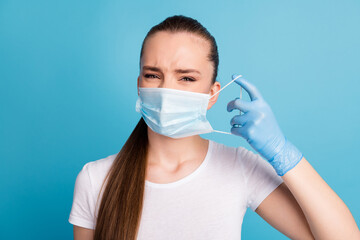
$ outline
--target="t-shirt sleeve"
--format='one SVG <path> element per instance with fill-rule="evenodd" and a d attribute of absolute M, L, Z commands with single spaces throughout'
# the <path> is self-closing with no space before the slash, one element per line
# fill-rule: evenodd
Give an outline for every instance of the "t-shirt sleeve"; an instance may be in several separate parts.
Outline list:
<path fill-rule="evenodd" d="M 247 192 L 247 206 L 253 211 L 257 210 L 256 209 L 265 198 L 283 182 L 283 179 L 279 176 L 277 174 L 275 170 L 271 165 L 271 164 L 261 157 L 261 155 L 253 153 L 253 152 L 244 148 L 240 147 L 241 156 L 240 156 L 243 167 L 243 174 L 245 179 Z"/>
<path fill-rule="evenodd" d="M 93 189 L 92 186 L 88 168 L 89 164 L 88 163 L 83 166 L 82 170 L 78 173 L 75 184 L 73 196 L 73 201 L 71 210 L 70 215 L 68 220 L 71 224 L 90 229 L 94 229 L 94 209 L 95 209 Z"/>

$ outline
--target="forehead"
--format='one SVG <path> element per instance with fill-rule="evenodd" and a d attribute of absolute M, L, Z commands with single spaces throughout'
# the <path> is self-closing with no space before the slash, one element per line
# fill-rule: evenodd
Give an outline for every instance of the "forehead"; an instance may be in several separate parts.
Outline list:
<path fill-rule="evenodd" d="M 153 35 L 146 40 L 143 51 L 143 55 L 141 61 L 141 65 L 149 65 L 167 68 L 183 67 L 200 68 L 204 68 L 204 71 L 211 64 L 208 58 L 210 51 L 210 42 L 196 34 L 185 32 L 171 32 L 161 31 Z"/>

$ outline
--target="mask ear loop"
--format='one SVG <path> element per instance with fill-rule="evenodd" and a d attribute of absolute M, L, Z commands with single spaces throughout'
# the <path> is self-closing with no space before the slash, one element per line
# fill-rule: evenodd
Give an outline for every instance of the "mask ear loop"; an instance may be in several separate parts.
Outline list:
<path fill-rule="evenodd" d="M 238 76 L 232 80 L 222 88 L 214 94 L 209 97 L 210 100 L 211 98 L 219 93 L 229 85 L 237 79 L 243 76 L 241 75 Z M 242 89 L 241 91 L 240 95 L 241 97 Z"/>
<path fill-rule="evenodd" d="M 221 89 L 214 94 L 209 97 L 210 100 L 212 97 L 216 95 L 225 88 L 237 79 L 243 76 L 241 75 L 238 76 L 232 80 Z M 232 133 L 221 131 L 217 130 L 213 130 L 213 132 L 215 132 L 227 134 L 232 135 Z M 240 99 L 242 99 L 242 88 L 240 85 Z M 240 114 L 241 116 L 241 112 L 240 110 Z"/>
<path fill-rule="evenodd" d="M 213 130 L 213 132 L 216 132 L 226 134 L 232 135 L 232 133 L 220 131 L 218 130 Z"/>

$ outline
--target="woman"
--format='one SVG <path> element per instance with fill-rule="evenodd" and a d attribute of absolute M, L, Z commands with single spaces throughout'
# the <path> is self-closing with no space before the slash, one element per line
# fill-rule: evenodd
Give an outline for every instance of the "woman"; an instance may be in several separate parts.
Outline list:
<path fill-rule="evenodd" d="M 75 240 L 86 239 L 241 239 L 241 222 L 248 206 L 275 228 L 292 239 L 360 239 L 358 227 L 346 205 L 315 171 L 299 151 L 282 133 L 268 105 L 254 85 L 239 76 L 233 76 L 233 80 L 249 93 L 251 101 L 247 102 L 237 98 L 228 104 L 228 112 L 237 109 L 245 113 L 231 118 L 231 133 L 244 137 L 259 154 L 255 154 L 242 147 L 234 148 L 201 138 L 199 134 L 213 131 L 205 116 L 206 112 L 217 100 L 220 84 L 216 80 L 218 64 L 218 54 L 215 38 L 196 20 L 183 16 L 172 16 L 152 28 L 144 39 L 140 57 L 140 74 L 138 78 L 138 100 L 136 106 L 142 117 L 120 152 L 102 159 L 85 164 L 76 179 L 73 204 L 69 220 L 74 226 L 74 236 Z"/>

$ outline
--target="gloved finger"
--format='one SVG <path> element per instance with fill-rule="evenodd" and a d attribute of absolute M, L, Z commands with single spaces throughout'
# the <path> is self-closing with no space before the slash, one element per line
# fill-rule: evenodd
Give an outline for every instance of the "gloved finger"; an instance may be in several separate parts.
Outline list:
<path fill-rule="evenodd" d="M 251 113 L 245 113 L 247 114 L 240 115 L 236 115 L 231 119 L 230 124 L 232 126 L 236 125 L 240 125 L 242 126 L 246 124 L 246 122 L 247 122 L 253 117 L 249 114 Z"/>
<path fill-rule="evenodd" d="M 244 88 L 248 93 L 251 99 L 251 101 L 255 100 L 259 98 L 262 98 L 262 96 L 258 89 L 251 83 L 247 80 L 241 77 L 237 79 L 236 78 L 235 82 Z M 237 77 L 239 75 L 234 74 L 232 77 L 233 79 Z"/>
<path fill-rule="evenodd" d="M 234 109 L 239 109 L 241 111 L 246 113 L 252 109 L 251 102 L 245 101 L 241 99 L 237 98 L 233 99 L 235 100 L 230 101 L 227 105 L 227 111 L 230 112 Z"/>
<path fill-rule="evenodd" d="M 240 136 L 247 140 L 249 139 L 248 133 L 248 129 L 250 126 L 250 124 L 245 124 L 244 126 L 240 127 L 233 127 L 231 128 L 231 132 L 232 134 Z"/>

